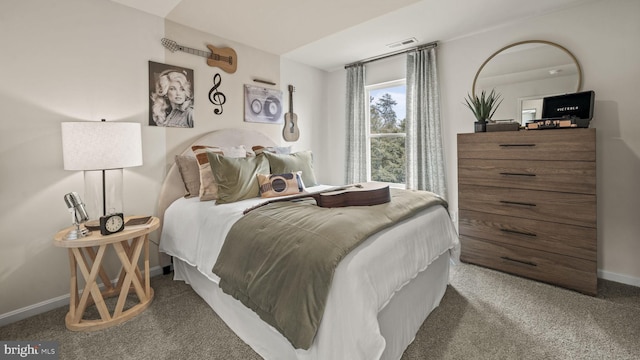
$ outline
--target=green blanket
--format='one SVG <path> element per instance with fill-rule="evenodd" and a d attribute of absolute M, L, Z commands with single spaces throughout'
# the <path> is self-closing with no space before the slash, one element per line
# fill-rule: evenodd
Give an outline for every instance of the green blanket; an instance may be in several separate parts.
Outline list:
<path fill-rule="evenodd" d="M 341 259 L 371 235 L 435 204 L 447 205 L 443 199 L 429 192 L 391 189 L 391 202 L 379 205 L 332 208 L 321 208 L 314 205 L 314 201 L 272 203 L 250 212 L 233 225 L 227 236 L 213 270 L 221 279 L 219 284 L 223 291 L 234 297 L 256 312 L 262 319 L 282 333 L 295 348 L 308 349 L 311 345 L 321 320 L 334 272 Z"/>

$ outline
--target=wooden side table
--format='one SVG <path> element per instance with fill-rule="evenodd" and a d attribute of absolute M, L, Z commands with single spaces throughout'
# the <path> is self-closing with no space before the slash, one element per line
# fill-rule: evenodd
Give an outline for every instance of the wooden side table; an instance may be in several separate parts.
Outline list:
<path fill-rule="evenodd" d="M 65 318 L 65 322 L 68 329 L 74 331 L 90 331 L 102 329 L 119 324 L 132 318 L 144 311 L 150 304 L 153 299 L 154 293 L 150 285 L 149 252 L 149 234 L 160 226 L 158 217 L 152 217 L 147 224 L 127 227 L 122 231 L 108 236 L 102 236 L 99 231 L 93 231 L 88 237 L 68 241 L 65 236 L 75 227 L 69 227 L 57 233 L 54 238 L 54 246 L 68 248 L 70 264 L 70 309 Z M 113 248 L 122 265 L 117 282 L 114 287 L 102 265 L 105 253 L 110 244 Z M 95 303 L 101 319 L 82 319 L 87 306 Z M 128 294 L 134 290 L 139 302 L 126 311 L 124 307 Z M 118 295 L 118 299 L 114 309 L 110 311 L 104 299 Z M 80 295 L 78 287 L 78 269 L 84 278 L 86 284 Z M 138 261 L 144 248 L 144 276 L 138 266 Z M 105 288 L 101 291 L 97 282 L 98 276 Z M 140 216 L 130 216 L 125 218 L 125 222 L 131 219 Z"/>

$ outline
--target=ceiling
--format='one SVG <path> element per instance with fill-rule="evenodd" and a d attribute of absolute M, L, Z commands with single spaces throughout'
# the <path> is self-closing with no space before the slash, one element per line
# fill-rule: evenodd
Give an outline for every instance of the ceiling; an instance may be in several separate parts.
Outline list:
<path fill-rule="evenodd" d="M 594 0 L 433 0 L 273 0 L 267 1 L 255 0 L 111 0 L 205 32 L 328 71 L 340 68 L 346 64 L 398 50 L 404 47 L 390 48 L 386 45 L 414 37 L 419 42 L 405 47 L 436 41 L 446 41 L 482 31 L 507 23 L 511 23 L 531 17 L 564 9 Z M 226 44 L 211 44 L 219 47 Z"/>

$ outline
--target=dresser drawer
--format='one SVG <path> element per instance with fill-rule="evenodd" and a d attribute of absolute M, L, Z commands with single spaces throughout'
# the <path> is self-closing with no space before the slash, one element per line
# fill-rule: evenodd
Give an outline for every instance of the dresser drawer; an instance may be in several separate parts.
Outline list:
<path fill-rule="evenodd" d="M 471 263 L 522 276 L 562 286 L 592 295 L 597 294 L 596 262 L 572 257 L 559 255 L 536 250 L 475 239 L 465 236 L 461 236 L 461 261 Z"/>
<path fill-rule="evenodd" d="M 466 210 L 461 210 L 459 214 L 459 227 L 461 235 L 492 241 L 509 245 L 513 245 L 581 258 L 586 260 L 597 261 L 597 248 L 596 243 L 597 233 L 595 228 L 586 227 L 555 223 L 548 223 L 522 218 L 484 213 Z"/>
<path fill-rule="evenodd" d="M 517 190 L 505 188 L 459 184 L 459 210 L 468 210 L 508 216 L 588 227 L 596 228 L 596 195 L 591 195 L 544 191 L 524 190 Z"/>
<path fill-rule="evenodd" d="M 458 158 L 489 159 L 549 160 L 554 161 L 595 161 L 595 129 L 558 129 L 556 130 L 526 131 L 512 131 L 466 134 L 458 134 Z"/>
<path fill-rule="evenodd" d="M 492 186 L 520 189 L 544 190 L 588 194 L 596 195 L 596 162 L 574 161 L 502 160 L 470 159 L 458 159 L 458 175 L 459 183 L 464 184 Z"/>

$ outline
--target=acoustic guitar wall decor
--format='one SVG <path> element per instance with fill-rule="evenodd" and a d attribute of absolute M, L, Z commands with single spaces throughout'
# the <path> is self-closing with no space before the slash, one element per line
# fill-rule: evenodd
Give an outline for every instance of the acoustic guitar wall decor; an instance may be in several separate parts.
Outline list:
<path fill-rule="evenodd" d="M 299 130 L 297 126 L 297 115 L 293 111 L 293 93 L 295 90 L 294 86 L 290 85 L 288 86 L 289 94 L 289 112 L 285 114 L 285 122 L 283 130 L 283 137 L 287 142 L 297 141 L 299 138 Z"/>
<path fill-rule="evenodd" d="M 222 48 L 218 48 L 211 45 L 207 45 L 207 48 L 209 48 L 210 52 L 195 49 L 183 46 L 178 44 L 174 41 L 166 38 L 162 38 L 161 42 L 163 46 L 172 52 L 178 50 L 207 58 L 207 64 L 213 67 L 217 67 L 230 74 L 235 73 L 237 66 L 237 55 L 234 49 L 228 47 Z"/>

